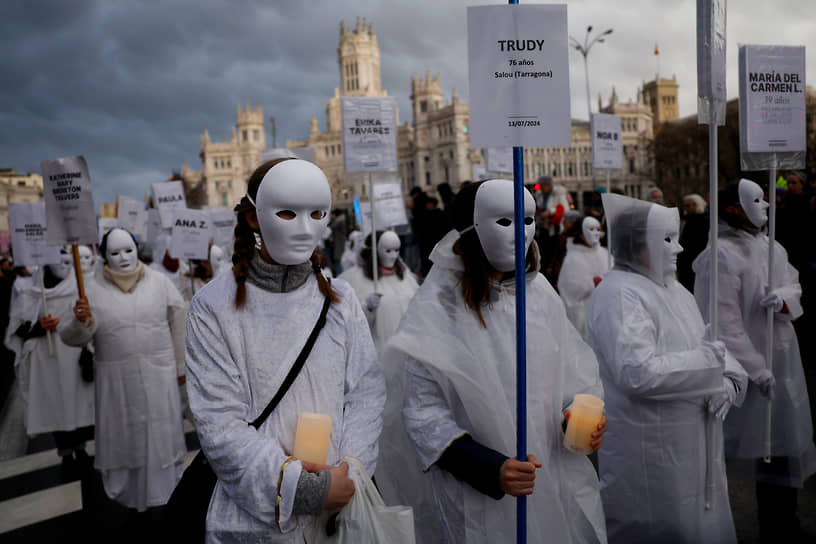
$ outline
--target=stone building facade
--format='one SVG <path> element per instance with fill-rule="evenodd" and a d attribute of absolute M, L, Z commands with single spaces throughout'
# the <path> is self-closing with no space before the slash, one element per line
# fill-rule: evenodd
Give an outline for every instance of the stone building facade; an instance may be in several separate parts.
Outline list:
<path fill-rule="evenodd" d="M 473 177 L 473 164 L 484 164 L 485 150 L 470 147 L 469 106 L 461 101 L 455 87 L 449 97 L 444 93 L 440 75 L 428 72 L 423 76 L 411 76 L 411 120 L 398 125 L 397 137 L 398 173 L 406 193 L 413 187 L 430 189 L 446 181 L 455 187 Z M 325 105 L 325 131 L 321 130 L 317 115 L 310 120 L 308 138 L 285 141 L 288 149 L 311 148 L 315 162 L 324 170 L 332 185 L 333 201 L 340 206 L 349 204 L 356 193 L 367 201 L 367 177 L 360 174 L 344 175 L 342 142 L 341 97 L 383 97 L 389 95 L 381 86 L 380 49 L 372 24 L 358 18 L 353 28 L 340 23 L 339 43 L 336 52 L 340 83 Z M 212 142 L 206 130 L 201 137 L 202 171 L 193 171 L 185 163 L 181 172 L 190 205 L 233 206 L 244 193 L 248 176 L 260 161 L 265 147 L 263 114 L 261 107 L 238 109 L 237 123 L 228 142 Z M 668 120 L 677 119 L 677 80 L 656 78 L 654 82 L 644 83 L 635 100 L 620 101 L 614 89 L 607 105 L 602 107 L 599 97 L 599 110 L 622 116 L 624 156 L 624 170 L 612 174 L 613 184 L 634 196 L 641 196 L 654 181 L 653 143 L 656 119 Z M 583 194 L 605 185 L 605 172 L 592 170 L 589 124 L 585 121 L 572 120 L 572 145 L 565 147 L 524 148 L 525 181 L 533 184 L 541 175 L 551 175 L 557 184 L 564 185 L 580 207 Z"/>

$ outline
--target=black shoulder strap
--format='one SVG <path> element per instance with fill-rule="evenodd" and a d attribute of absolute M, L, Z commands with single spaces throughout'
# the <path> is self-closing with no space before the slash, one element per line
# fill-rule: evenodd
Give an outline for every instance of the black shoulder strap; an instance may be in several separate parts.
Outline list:
<path fill-rule="evenodd" d="M 310 353 L 318 336 L 326 321 L 326 317 L 331 301 L 330 297 L 326 295 L 320 315 L 312 331 L 300 353 L 276 394 L 263 411 L 250 425 L 258 429 L 264 422 L 279 403 L 290 387 L 298 375 Z"/>

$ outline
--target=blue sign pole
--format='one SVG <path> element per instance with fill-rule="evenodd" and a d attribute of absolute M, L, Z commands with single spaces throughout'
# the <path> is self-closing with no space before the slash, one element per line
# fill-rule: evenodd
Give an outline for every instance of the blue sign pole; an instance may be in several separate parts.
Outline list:
<path fill-rule="evenodd" d="M 514 207 L 515 253 L 516 306 L 516 389 L 517 401 L 516 405 L 517 417 L 517 458 L 521 461 L 527 461 L 526 428 L 526 312 L 525 270 L 526 266 L 524 220 L 524 189 L 523 147 L 513 147 L 514 182 Z M 518 496 L 517 501 L 517 544 L 526 544 L 526 496 Z"/>

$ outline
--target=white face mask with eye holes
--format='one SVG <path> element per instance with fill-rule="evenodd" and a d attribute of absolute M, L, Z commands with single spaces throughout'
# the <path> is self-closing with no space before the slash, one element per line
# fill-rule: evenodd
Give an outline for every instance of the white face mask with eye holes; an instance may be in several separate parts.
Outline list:
<path fill-rule="evenodd" d="M 741 179 L 738 185 L 738 192 L 740 204 L 748 219 L 755 227 L 760 228 L 767 223 L 769 203 L 764 200 L 764 193 L 760 186 L 751 180 Z"/>
<path fill-rule="evenodd" d="M 71 255 L 66 253 L 60 253 L 60 263 L 53 265 L 49 265 L 49 268 L 52 274 L 61 280 L 63 280 L 69 276 L 73 268 L 73 260 Z"/>
<path fill-rule="evenodd" d="M 474 210 L 474 227 L 488 261 L 493 268 L 501 272 L 509 272 L 515 270 L 514 225 L 514 186 L 512 180 L 492 179 L 481 184 L 476 192 Z M 534 219 L 535 203 L 533 196 L 525 188 L 524 195 L 524 210 L 525 256 L 536 232 Z"/>
<path fill-rule="evenodd" d="M 398 235 L 392 231 L 385 231 L 379 238 L 377 243 L 378 259 L 378 266 L 386 268 L 393 268 L 399 256 L 400 245 L 401 245 Z"/>
<path fill-rule="evenodd" d="M 657 282 L 665 285 L 674 278 L 677 267 L 677 256 L 684 250 L 679 243 L 679 214 L 677 208 L 668 208 L 658 205 L 654 205 L 650 208 L 647 218 L 647 240 L 649 255 L 650 277 Z"/>
<path fill-rule="evenodd" d="M 113 230 L 108 234 L 106 249 L 106 263 L 113 271 L 122 273 L 134 271 L 138 262 L 138 257 L 136 245 L 130 234 L 124 230 L 118 228 Z"/>
<path fill-rule="evenodd" d="M 319 242 L 328 222 L 328 213 L 331 207 L 331 192 L 327 178 L 320 168 L 308 161 L 293 159 L 276 164 L 268 171 L 260 184 L 255 200 L 258 219 L 263 243 L 269 255 L 275 262 L 285 265 L 297 265 L 308 261 Z"/>
<path fill-rule="evenodd" d="M 79 252 L 80 263 L 83 275 L 87 276 L 93 273 L 95 262 L 95 258 L 93 252 L 89 247 L 81 244 L 78 248 Z"/>
<path fill-rule="evenodd" d="M 601 225 L 594 217 L 588 216 L 582 220 L 582 234 L 587 244 L 591 247 L 595 247 L 599 246 L 601 237 Z"/>

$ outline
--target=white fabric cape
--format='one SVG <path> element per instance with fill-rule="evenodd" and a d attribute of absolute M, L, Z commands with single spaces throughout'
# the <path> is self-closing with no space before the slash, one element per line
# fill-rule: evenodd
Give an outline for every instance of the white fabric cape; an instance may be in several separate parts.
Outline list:
<path fill-rule="evenodd" d="M 571 238 L 567 244 L 567 252 L 559 274 L 557 286 L 565 307 L 568 318 L 580 333 L 583 339 L 587 340 L 587 306 L 590 298 L 595 288 L 593 277 L 603 277 L 609 268 L 608 253 L 606 249 L 600 246 L 592 247 L 575 243 Z"/>
<path fill-rule="evenodd" d="M 6 345 L 16 353 L 15 370 L 17 374 L 21 393 L 26 403 L 25 421 L 27 433 L 31 435 L 47 432 L 72 430 L 94 424 L 94 391 L 93 384 L 82 381 L 79 363 L 81 348 L 65 345 L 56 331 L 51 334 L 54 351 L 50 356 L 47 336 L 32 338 L 25 342 L 14 333 L 21 324 L 28 321 L 33 325 L 44 315 L 41 290 L 38 282 L 27 281 L 14 284 L 14 302 L 10 307 L 9 323 L 6 333 Z M 59 317 L 64 322 L 72 317 L 72 309 L 77 297 L 76 280 L 72 274 L 54 287 L 45 289 L 48 309 L 52 317 Z"/>
<path fill-rule="evenodd" d="M 816 471 L 816 449 L 813 444 L 813 432 L 808 393 L 797 339 L 792 322 L 802 314 L 800 300 L 801 290 L 796 269 L 789 264 L 786 251 L 775 241 L 774 291 L 778 292 L 789 308 L 789 315 L 775 313 L 774 325 L 773 374 L 776 380 L 776 390 L 772 405 L 772 455 L 790 457 L 792 473 L 773 483 L 801 487 L 805 479 Z M 750 376 L 755 376 L 766 364 L 767 328 L 767 312 L 758 302 L 766 294 L 769 239 L 764 233 L 756 235 L 729 227 L 722 222 L 719 227 L 719 327 L 721 338 Z M 765 425 L 767 401 L 751 381 L 743 407 L 730 411 L 725 424 L 726 456 L 738 458 L 758 458 L 764 456 Z M 706 247 L 693 264 L 695 279 L 695 296 L 703 316 L 708 316 L 710 269 L 710 247 Z"/>
<path fill-rule="evenodd" d="M 293 450 L 299 412 L 316 412 L 331 416 L 332 422 L 327 464 L 336 464 L 346 455 L 358 458 L 370 473 L 375 469 L 386 387 L 364 314 L 349 285 L 340 279 L 332 282 L 342 301 L 331 304 L 325 324 L 295 382 L 258 431 L 249 425 L 274 397 L 317 321 L 324 299 L 312 274 L 300 288 L 287 293 L 271 293 L 248 283 L 246 305 L 238 310 L 235 306 L 236 281 L 231 273 L 215 278 L 195 295 L 189 312 L 186 351 L 188 395 L 201 446 L 218 477 L 206 520 L 207 542 L 302 542 L 303 527 L 313 519 L 306 516 L 296 519 L 291 513 L 301 467 L 300 461 L 291 461 L 281 475 L 281 467 Z M 289 534 L 281 534 L 275 523 L 275 506 L 281 477 L 280 523 Z"/>
<path fill-rule="evenodd" d="M 146 268 L 144 274 L 131 293 L 123 293 L 117 286 L 100 277 L 85 286 L 93 317 L 91 324 L 82 325 L 72 316 L 58 329 L 65 343 L 80 346 L 93 339 L 95 348 L 96 434 L 95 467 L 101 470 L 107 494 L 124 505 L 141 510 L 166 503 L 181 473 L 181 462 L 186 451 L 183 433 L 177 374 L 177 357 L 173 337 L 180 334 L 178 312 L 183 311 L 184 301 L 167 276 Z"/>
<path fill-rule="evenodd" d="M 441 538 L 449 542 L 488 543 L 515 541 L 515 497 L 507 496 L 496 502 L 433 465 L 451 442 L 467 431 L 478 442 L 512 457 L 516 451 L 515 382 L 515 290 L 512 280 L 495 286 L 482 312 L 487 328 L 482 327 L 475 313 L 465 305 L 458 280 L 463 266 L 451 247 L 459 235 L 453 230 L 440 241 L 430 256 L 434 265 L 410 305 L 396 334 L 391 339 L 385 365 L 401 364 L 412 360 L 433 377 L 435 382 L 420 382 L 409 372 L 406 379 L 403 419 L 417 456 L 401 446 L 398 407 L 403 403 L 398 393 L 389 402 L 382 448 L 391 447 L 382 457 L 389 463 L 376 476 L 391 503 L 411 501 L 417 524 L 418 542 L 433 542 Z M 542 275 L 534 272 L 527 277 L 527 331 L 528 449 L 544 466 L 536 471 L 535 491 L 528 499 L 528 542 L 606 542 L 598 479 L 587 457 L 569 452 L 563 445 L 562 413 L 577 392 L 603 395 L 594 354 L 567 319 L 561 300 Z M 439 516 L 439 528 L 427 518 L 436 510 Z M 430 479 L 434 497 L 427 496 Z"/>
<path fill-rule="evenodd" d="M 706 436 L 707 398 L 722 391 L 724 374 L 735 379 L 744 395 L 747 377 L 736 361 L 730 358 L 724 369 L 709 348 L 700 345 L 706 329 L 692 295 L 673 279 L 663 286 L 638 273 L 612 269 L 591 296 L 588 311 L 589 341 L 597 354 L 606 397 L 608 427 L 599 456 L 602 494 L 610 543 L 649 543 L 656 542 L 720 544 L 737 541 L 729 504 L 722 444 L 722 424 L 715 419 L 713 507 L 705 511 Z"/>

